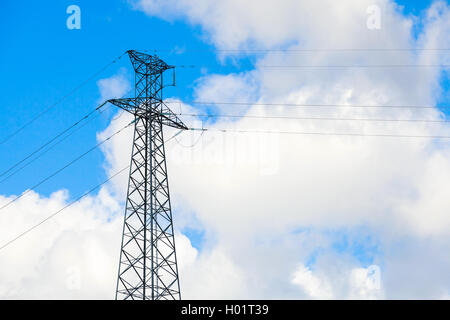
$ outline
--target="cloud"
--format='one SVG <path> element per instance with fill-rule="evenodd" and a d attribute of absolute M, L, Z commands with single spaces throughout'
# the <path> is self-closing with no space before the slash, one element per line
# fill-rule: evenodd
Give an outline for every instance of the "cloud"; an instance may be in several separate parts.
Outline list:
<path fill-rule="evenodd" d="M 114 192 L 114 185 L 111 181 L 95 193 L 84 198 L 21 237 L 0 251 L 0 296 L 4 299 L 113 299 L 117 273 L 122 227 L 123 198 L 119 198 Z M 31 191 L 0 211 L 0 244 L 3 245 L 18 235 L 48 218 L 54 213 L 68 205 L 77 195 L 70 195 L 67 190 L 59 190 L 46 197 Z M 99 80 L 98 85 L 103 99 L 122 95 L 129 86 L 122 72 L 110 78 Z M 16 195 L 0 195 L 0 207 L 15 199 Z"/>
<path fill-rule="evenodd" d="M 98 80 L 97 83 L 100 93 L 100 97 L 97 103 L 102 103 L 109 99 L 116 98 L 120 98 L 130 91 L 131 87 L 130 83 L 126 77 L 125 71 L 121 70 L 119 73 L 111 77 Z"/>
<path fill-rule="evenodd" d="M 311 298 L 324 299 L 330 299 L 333 297 L 332 292 L 330 285 L 318 277 L 314 275 L 310 270 L 304 267 L 300 267 L 295 273 L 292 281 L 293 283 L 302 287 Z"/>
<path fill-rule="evenodd" d="M 201 26 L 211 42 L 219 49 L 246 49 L 254 47 L 264 49 L 296 43 L 311 48 L 352 48 L 356 40 L 364 47 L 374 47 L 375 42 L 383 42 L 385 47 L 408 46 L 409 37 L 398 38 L 394 36 L 408 33 L 412 22 L 401 14 L 399 7 L 391 1 L 385 0 L 378 1 L 366 0 L 361 1 L 355 0 L 337 4 L 332 0 L 328 0 L 319 2 L 290 0 L 278 1 L 276 7 L 271 0 L 260 1 L 250 0 L 243 1 L 233 0 L 218 3 L 212 0 L 203 0 L 193 3 L 187 0 L 175 1 L 145 0 L 131 1 L 136 9 L 144 11 L 149 15 L 169 20 L 178 19 L 185 19 L 195 25 Z M 366 21 L 370 17 L 366 9 L 375 4 L 382 8 L 383 13 L 380 32 L 375 33 L 368 30 Z"/>
<path fill-rule="evenodd" d="M 273 134 L 226 133 L 213 130 L 228 129 L 310 132 L 364 133 L 369 134 L 450 135 L 447 123 L 344 121 L 263 119 L 218 120 L 201 123 L 199 119 L 183 117 L 190 126 L 211 128 L 205 133 L 185 132 L 168 142 L 166 148 L 183 298 L 365 298 L 446 298 L 450 290 L 449 261 L 444 254 L 450 246 L 450 205 L 446 192 L 450 179 L 450 145 L 446 141 L 427 139 Z M 409 48 L 419 44 L 431 49 L 449 41 L 449 8 L 440 1 L 432 5 L 423 21 L 425 27 L 416 38 L 413 33 L 413 20 L 402 15 L 400 7 L 389 1 L 377 1 L 383 12 L 380 31 L 368 30 L 366 9 L 374 1 L 318 2 L 280 1 L 274 7 L 271 1 L 163 1 L 134 1 L 135 8 L 164 19 L 184 19 L 202 28 L 208 40 L 219 49 L 324 48 Z M 195 97 L 217 101 L 246 100 L 270 103 L 396 105 L 422 104 L 435 105 L 440 89 L 441 68 L 314 70 L 267 68 L 272 65 L 379 64 L 444 64 L 446 60 L 428 52 L 324 52 L 296 54 L 268 52 L 255 56 L 255 68 L 251 71 L 225 75 L 206 75 L 197 82 Z M 0 253 L 1 272 L 0 297 L 113 298 L 121 228 L 121 206 L 125 197 L 126 174 L 109 184 L 96 196 L 91 196 L 53 220 Z M 314 108 L 295 108 L 284 106 L 265 108 L 254 105 L 239 111 L 230 107 L 220 108 L 220 112 L 267 116 L 416 119 L 442 120 L 443 115 L 438 109 Z M 59 191 L 46 198 L 32 192 L 0 215 L 2 241 L 9 239 L 26 225 L 31 225 L 68 202 L 67 192 Z M 107 175 L 128 166 L 132 134 L 130 130 L 103 147 Z M 120 76 L 98 82 L 102 98 L 117 97 L 129 88 Z M 97 136 L 101 139 L 128 123 L 130 115 L 122 114 Z M 199 245 L 194 248 L 186 233 L 188 228 L 198 228 L 204 233 Z M 180 102 L 184 114 L 198 110 Z M 178 131 L 167 128 L 165 138 L 171 137 Z M 1 196 L 0 205 L 12 197 Z"/>
<path fill-rule="evenodd" d="M 448 189 L 449 147 L 445 141 L 415 138 L 381 138 L 274 134 L 269 135 L 221 133 L 213 129 L 411 135 L 449 135 L 449 126 L 444 123 L 393 122 L 244 119 L 236 121 L 220 119 L 203 125 L 211 129 L 202 136 L 193 134 L 180 137 L 180 145 L 195 145 L 190 148 L 175 145 L 168 148 L 173 199 L 187 212 L 194 212 L 207 234 L 205 240 L 214 248 L 225 248 L 236 267 L 244 272 L 242 284 L 253 297 L 282 297 L 387 298 L 443 296 L 450 284 L 447 280 L 430 279 L 429 284 L 416 280 L 420 273 L 426 274 L 431 265 L 413 265 L 406 271 L 393 267 L 402 262 L 429 259 L 442 268 L 450 266 L 439 254 L 449 244 L 450 205 L 444 192 Z M 135 8 L 162 19 L 184 19 L 202 28 L 208 40 L 220 50 L 241 49 L 252 55 L 252 49 L 290 49 L 284 52 L 270 51 L 252 56 L 256 61 L 254 70 L 225 75 L 206 74 L 199 83 L 196 93 L 198 99 L 221 101 L 250 101 L 278 104 L 434 105 L 439 95 L 442 68 L 353 68 L 333 69 L 270 68 L 266 66 L 448 64 L 444 56 L 426 51 L 322 51 L 310 53 L 292 53 L 292 50 L 307 48 L 437 48 L 449 38 L 449 9 L 444 2 L 435 2 L 422 20 L 423 28 L 417 36 L 413 31 L 415 19 L 403 15 L 400 7 L 389 1 L 376 1 L 381 10 L 381 29 L 376 31 L 366 28 L 367 9 L 374 1 L 319 2 L 279 1 L 275 7 L 268 1 L 230 1 L 218 3 L 204 0 L 198 3 L 142 0 L 135 3 Z M 320 117 L 439 120 L 445 116 L 438 109 L 346 108 L 295 108 L 283 106 L 264 108 L 255 105 L 242 109 L 225 105 L 219 112 L 278 117 Z M 369 252 L 351 247 L 336 248 L 336 234 L 346 233 L 355 248 L 366 245 L 367 238 L 360 233 L 360 227 L 365 227 L 379 250 Z M 374 292 L 367 288 L 368 267 L 373 263 L 379 266 L 383 290 Z M 339 269 L 333 270 L 315 260 L 313 270 L 305 265 L 312 255 L 332 264 L 344 260 Z M 423 251 L 414 251 L 405 239 L 414 239 L 415 244 L 435 249 L 428 254 Z M 402 282 L 394 279 L 398 272 L 402 272 Z M 395 257 L 396 250 L 404 250 L 405 254 Z M 269 164 L 274 171 L 260 170 Z M 183 105 L 183 110 L 196 110 L 191 106 Z M 293 274 L 295 280 L 293 284 L 287 276 Z M 264 250 L 256 250 L 262 241 Z M 427 288 L 427 294 L 420 293 L 421 288 Z M 226 51 L 218 54 L 235 55 Z M 344 284 L 335 279 L 345 278 Z"/>
<path fill-rule="evenodd" d="M 115 276 L 116 270 L 122 220 L 117 213 L 121 207 L 105 187 L 100 190 L 98 195 L 85 198 L 5 248 L 0 251 L 1 271 L 0 296 L 5 299 L 80 298 L 113 297 L 114 283 L 110 280 Z M 0 224 L 2 228 L 0 243 L 4 244 L 20 233 L 41 221 L 69 203 L 69 194 L 65 191 L 58 191 L 45 198 L 32 191 L 3 210 L 0 216 Z M 9 199 L 0 196 L 0 203 L 5 204 Z"/>

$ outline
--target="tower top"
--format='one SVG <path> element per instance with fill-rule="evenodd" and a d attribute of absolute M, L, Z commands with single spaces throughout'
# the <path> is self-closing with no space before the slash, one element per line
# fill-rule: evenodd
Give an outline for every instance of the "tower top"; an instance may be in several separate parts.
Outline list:
<path fill-rule="evenodd" d="M 166 70 L 175 68 L 173 66 L 169 65 L 155 55 L 151 55 L 133 50 L 128 50 L 127 52 L 129 56 L 132 63 L 134 69 L 136 73 L 143 75 L 153 75 L 162 73 Z"/>
<path fill-rule="evenodd" d="M 106 101 L 115 105 L 137 117 L 148 120 L 160 122 L 161 124 L 184 130 L 188 130 L 188 128 L 178 117 L 165 103 L 163 99 L 162 92 L 164 87 L 163 82 L 163 71 L 174 68 L 174 66 L 169 65 L 155 55 L 151 55 L 133 50 L 127 51 L 136 74 L 135 81 L 135 98 L 126 98 L 110 99 Z"/>

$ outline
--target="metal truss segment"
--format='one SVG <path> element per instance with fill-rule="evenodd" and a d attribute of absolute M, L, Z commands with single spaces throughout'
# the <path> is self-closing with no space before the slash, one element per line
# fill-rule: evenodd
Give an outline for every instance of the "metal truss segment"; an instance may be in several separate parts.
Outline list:
<path fill-rule="evenodd" d="M 135 116 L 133 146 L 131 158 L 130 172 L 125 211 L 123 233 L 116 293 L 116 299 L 133 299 L 156 300 L 181 299 L 170 201 L 170 197 L 164 146 L 163 126 L 169 126 L 180 129 L 187 129 L 183 122 L 164 104 L 162 94 L 163 84 L 162 75 L 164 71 L 174 68 L 157 57 L 131 50 L 128 53 L 135 71 L 135 97 L 107 100 L 111 103 Z"/>

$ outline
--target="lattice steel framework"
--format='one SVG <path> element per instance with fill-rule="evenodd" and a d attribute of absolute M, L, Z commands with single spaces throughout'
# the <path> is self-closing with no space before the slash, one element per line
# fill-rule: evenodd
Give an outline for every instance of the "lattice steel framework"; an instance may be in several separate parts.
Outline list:
<path fill-rule="evenodd" d="M 187 128 L 179 118 L 164 104 L 162 92 L 164 87 L 163 76 L 164 71 L 174 68 L 155 56 L 130 50 L 128 54 L 135 71 L 135 98 L 111 99 L 109 102 L 135 115 L 135 125 L 126 205 L 116 293 L 116 299 L 138 299 L 142 300 L 181 299 L 171 209 L 163 134 L 163 125 L 185 130 Z"/>

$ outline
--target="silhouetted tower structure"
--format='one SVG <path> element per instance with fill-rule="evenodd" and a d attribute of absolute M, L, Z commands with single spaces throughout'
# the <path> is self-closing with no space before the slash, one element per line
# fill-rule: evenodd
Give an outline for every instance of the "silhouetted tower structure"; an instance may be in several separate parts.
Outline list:
<path fill-rule="evenodd" d="M 163 125 L 185 130 L 188 129 L 183 123 L 163 102 L 163 72 L 174 68 L 155 56 L 130 50 L 128 53 L 135 71 L 135 98 L 124 98 L 107 100 L 111 103 L 131 113 L 135 116 L 133 144 L 123 230 L 116 294 L 116 299 L 164 300 L 165 299 L 181 299 L 170 199 L 163 135 Z"/>

